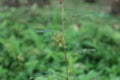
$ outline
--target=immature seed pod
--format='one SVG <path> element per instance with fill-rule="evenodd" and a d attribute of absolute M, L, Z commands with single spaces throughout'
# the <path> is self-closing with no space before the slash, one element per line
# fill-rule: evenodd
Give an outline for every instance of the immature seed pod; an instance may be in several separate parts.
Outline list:
<path fill-rule="evenodd" d="M 59 3 L 62 4 L 63 0 L 59 0 Z"/>

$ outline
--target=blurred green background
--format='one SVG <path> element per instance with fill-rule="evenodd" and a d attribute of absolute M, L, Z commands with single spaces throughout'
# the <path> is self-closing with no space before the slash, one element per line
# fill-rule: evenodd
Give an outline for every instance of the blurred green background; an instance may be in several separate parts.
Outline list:
<path fill-rule="evenodd" d="M 59 2 L 56 0 L 52 0 L 49 2 L 43 3 L 38 5 L 33 3 L 29 4 L 23 0 L 20 5 L 11 5 L 5 4 L 0 6 L 0 80 L 65 80 L 65 63 L 63 49 L 57 41 L 60 37 L 57 37 L 61 32 L 61 10 Z M 82 0 L 65 0 L 63 4 L 64 4 L 64 10 L 65 16 L 64 14 L 65 28 L 65 37 L 67 48 L 67 54 L 69 62 L 69 79 L 72 80 L 120 80 L 120 23 L 120 17 L 115 15 L 110 14 L 111 4 L 106 3 L 103 1 L 98 1 L 94 3 L 88 3 Z M 51 38 L 56 37 L 55 41 Z M 3 4 L 2 1 L 0 3 Z"/>

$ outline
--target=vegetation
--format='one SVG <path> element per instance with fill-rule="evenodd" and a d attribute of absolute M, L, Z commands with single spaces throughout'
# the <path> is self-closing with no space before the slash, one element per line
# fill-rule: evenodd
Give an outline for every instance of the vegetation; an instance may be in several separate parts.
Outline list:
<path fill-rule="evenodd" d="M 34 5 L 30 7 L 11 8 L 5 7 L 0 8 L 0 80 L 65 80 L 66 76 L 65 70 L 66 66 L 64 59 L 63 48 L 61 45 L 61 10 L 55 5 L 58 5 L 57 2 L 53 2 L 51 7 L 40 8 Z M 120 73 L 119 69 L 120 65 L 120 57 L 119 59 L 120 53 L 120 17 L 111 15 L 104 10 L 105 8 L 101 10 L 98 8 L 102 8 L 101 6 L 95 4 L 91 5 L 86 3 L 74 1 L 67 1 L 64 3 L 65 7 L 65 14 L 64 18 L 65 22 L 65 38 L 67 49 L 67 53 L 69 64 L 69 80 L 120 80 Z"/>
<path fill-rule="evenodd" d="M 96 1 L 97 0 L 84 0 L 87 2 L 91 2 L 92 3 Z"/>
<path fill-rule="evenodd" d="M 6 6 L 19 7 L 23 5 L 30 5 L 37 4 L 38 6 L 42 6 L 50 3 L 50 0 L 2 0 L 1 3 L 2 5 Z"/>
<path fill-rule="evenodd" d="M 119 15 L 120 15 L 120 0 L 114 0 L 112 6 L 112 14 Z"/>

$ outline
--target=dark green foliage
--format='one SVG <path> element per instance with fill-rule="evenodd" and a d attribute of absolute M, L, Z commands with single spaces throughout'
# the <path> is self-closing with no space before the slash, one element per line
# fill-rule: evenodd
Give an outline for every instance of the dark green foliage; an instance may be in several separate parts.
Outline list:
<path fill-rule="evenodd" d="M 86 0 L 84 1 L 91 3 L 93 3 L 97 0 Z"/>
<path fill-rule="evenodd" d="M 34 4 L 38 4 L 36 5 L 41 6 L 48 5 L 50 2 L 50 0 L 22 0 L 24 1 L 20 0 L 2 0 L 1 2 L 2 6 L 16 7 L 19 7 L 25 5 L 30 5 L 30 6 Z"/>
<path fill-rule="evenodd" d="M 20 4 L 19 0 L 4 0 L 3 3 L 3 5 L 9 6 L 13 6 L 18 7 L 20 6 Z"/>
<path fill-rule="evenodd" d="M 0 9 L 0 80 L 27 80 L 31 79 L 40 80 L 52 80 L 56 79 L 60 80 L 64 80 L 65 66 L 63 50 L 62 48 L 57 46 L 53 46 L 52 38 L 53 34 L 59 34 L 60 32 L 61 22 L 60 23 L 61 18 L 59 14 L 60 11 L 55 9 L 48 9 L 46 10 L 38 8 L 34 7 L 28 8 L 21 8 L 17 9 L 13 8 L 4 9 Z M 100 80 L 115 80 L 120 79 L 120 73 L 119 69 L 120 65 L 120 57 L 119 59 L 120 53 L 120 30 L 119 26 L 120 24 L 119 17 L 113 17 L 109 15 L 106 13 L 101 12 L 97 15 L 96 13 L 91 11 L 91 13 L 85 13 L 81 11 L 81 13 L 79 17 L 77 17 L 76 21 L 67 15 L 65 18 L 66 21 L 65 36 L 67 47 L 67 51 L 69 62 L 69 68 L 70 80 L 91 80 L 95 79 Z"/>

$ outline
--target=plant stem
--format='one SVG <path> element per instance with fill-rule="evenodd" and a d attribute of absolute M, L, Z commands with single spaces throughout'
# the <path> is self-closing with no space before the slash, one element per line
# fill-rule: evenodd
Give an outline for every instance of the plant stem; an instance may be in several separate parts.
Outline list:
<path fill-rule="evenodd" d="M 61 18 L 62 26 L 62 31 L 63 43 L 64 53 L 66 66 L 66 80 L 69 80 L 69 76 L 68 67 L 69 67 L 68 63 L 68 59 L 66 49 L 66 44 L 65 37 L 65 33 L 64 35 L 65 30 L 64 27 L 65 29 L 64 16 L 64 7 L 62 2 L 61 7 L 61 16 L 62 20 Z"/>

